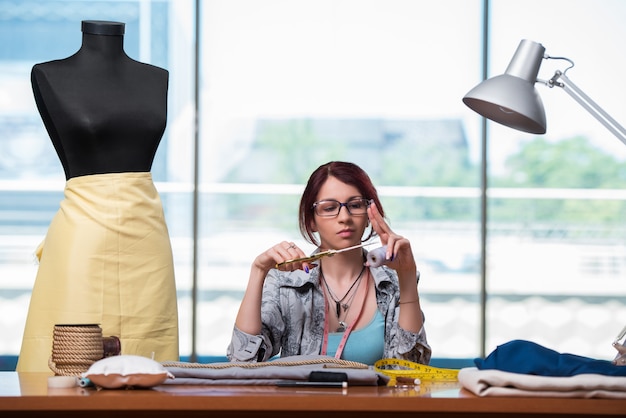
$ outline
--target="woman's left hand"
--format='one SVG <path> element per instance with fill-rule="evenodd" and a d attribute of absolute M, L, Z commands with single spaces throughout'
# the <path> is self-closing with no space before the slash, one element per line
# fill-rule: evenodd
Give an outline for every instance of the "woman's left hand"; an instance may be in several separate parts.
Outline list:
<path fill-rule="evenodd" d="M 413 275 L 416 273 L 416 266 L 409 240 L 393 232 L 382 216 L 373 201 L 368 208 L 368 217 L 374 230 L 380 238 L 382 244 L 387 246 L 387 252 L 385 256 L 386 260 L 385 264 L 399 272 L 407 272 Z"/>
<path fill-rule="evenodd" d="M 397 301 L 399 309 L 398 325 L 405 330 L 416 333 L 420 331 L 423 327 L 423 317 L 421 314 L 421 309 L 417 285 L 418 278 L 416 265 L 409 240 L 393 232 L 380 213 L 373 202 L 368 209 L 368 216 L 373 228 L 380 238 L 382 244 L 387 246 L 386 262 L 384 263 L 396 271 L 399 283 L 399 293 Z"/>

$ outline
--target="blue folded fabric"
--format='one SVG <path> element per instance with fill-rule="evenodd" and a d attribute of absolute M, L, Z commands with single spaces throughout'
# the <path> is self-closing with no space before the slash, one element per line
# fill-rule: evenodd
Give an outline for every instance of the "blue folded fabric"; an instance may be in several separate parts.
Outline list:
<path fill-rule="evenodd" d="M 594 359 L 567 353 L 560 353 L 530 341 L 522 340 L 513 340 L 498 347 L 484 359 L 477 358 L 473 361 L 478 369 L 493 369 L 515 373 L 559 377 L 564 377 L 590 373 L 614 376 L 626 376 L 626 366 L 616 366 L 611 361 Z"/>

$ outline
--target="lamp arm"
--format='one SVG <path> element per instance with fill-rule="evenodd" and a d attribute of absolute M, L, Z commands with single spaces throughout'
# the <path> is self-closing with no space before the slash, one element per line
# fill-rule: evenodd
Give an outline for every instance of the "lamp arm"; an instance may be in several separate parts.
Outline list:
<path fill-rule="evenodd" d="M 543 82 L 550 87 L 556 86 L 562 88 L 583 107 L 618 138 L 622 142 L 626 145 L 626 129 L 622 126 L 597 104 L 577 86 L 563 73 L 557 70 L 552 78 L 548 81 L 536 80 L 542 82 Z"/>

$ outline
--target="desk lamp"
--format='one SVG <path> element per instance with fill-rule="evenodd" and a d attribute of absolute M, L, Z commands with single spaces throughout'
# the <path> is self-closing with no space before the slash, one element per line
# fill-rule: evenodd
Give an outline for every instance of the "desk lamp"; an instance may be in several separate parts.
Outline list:
<path fill-rule="evenodd" d="M 626 129 L 618 123 L 568 78 L 564 73 L 575 65 L 570 59 L 562 57 L 552 57 L 544 53 L 545 49 L 541 44 L 524 39 L 520 43 L 504 74 L 486 80 L 477 85 L 463 97 L 463 102 L 470 108 L 484 117 L 501 124 L 525 132 L 539 134 L 545 134 L 547 125 L 544 107 L 539 95 L 534 86 L 538 82 L 551 88 L 556 86 L 562 88 L 621 141 L 626 145 Z M 563 71 L 557 70 L 550 80 L 541 80 L 537 78 L 542 59 L 560 59 L 569 62 L 570 66 Z M 619 353 L 613 363 L 620 365 L 626 364 L 626 353 L 621 353 L 626 347 L 626 341 L 620 345 L 618 341 L 626 335 L 625 326 L 613 344 Z"/>
<path fill-rule="evenodd" d="M 621 141 L 626 145 L 626 130 L 574 84 L 565 74 L 574 65 L 573 61 L 563 57 L 554 57 L 544 54 L 545 48 L 539 43 L 524 39 L 520 43 L 504 74 L 486 80 L 476 86 L 465 95 L 463 102 L 474 111 L 487 118 L 503 125 L 525 132 L 543 135 L 546 131 L 546 120 L 545 111 L 540 96 L 533 85 L 538 82 L 550 87 L 558 87 L 562 88 Z M 558 59 L 568 61 L 571 65 L 564 71 L 557 70 L 550 80 L 541 80 L 537 78 L 542 59 Z"/>

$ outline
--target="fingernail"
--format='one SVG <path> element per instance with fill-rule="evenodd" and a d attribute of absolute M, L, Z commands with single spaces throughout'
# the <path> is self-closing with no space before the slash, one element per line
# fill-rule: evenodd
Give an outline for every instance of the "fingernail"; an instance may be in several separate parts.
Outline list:
<path fill-rule="evenodd" d="M 307 266 L 305 266 L 305 271 L 308 275 L 309 271 L 309 267 Z"/>

